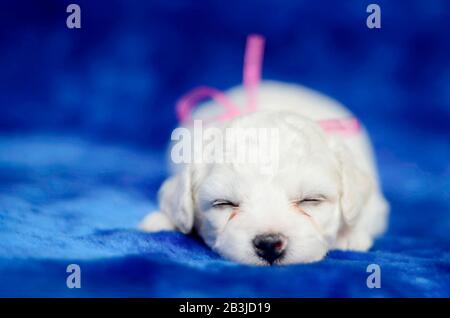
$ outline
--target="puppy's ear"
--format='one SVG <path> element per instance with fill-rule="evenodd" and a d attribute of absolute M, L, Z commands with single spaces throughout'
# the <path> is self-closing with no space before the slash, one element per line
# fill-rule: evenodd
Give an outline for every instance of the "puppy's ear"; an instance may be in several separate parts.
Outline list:
<path fill-rule="evenodd" d="M 341 193 L 340 202 L 343 218 L 346 224 L 350 226 L 354 224 L 360 213 L 365 206 L 373 189 L 373 181 L 369 175 L 360 169 L 349 149 L 342 142 L 332 141 L 331 146 L 335 153 L 340 166 L 341 176 Z"/>
<path fill-rule="evenodd" d="M 186 234 L 192 231 L 194 220 L 194 208 L 191 185 L 190 169 L 186 168 L 177 174 L 166 180 L 159 191 L 159 201 L 161 212 L 165 214 L 177 229 Z"/>

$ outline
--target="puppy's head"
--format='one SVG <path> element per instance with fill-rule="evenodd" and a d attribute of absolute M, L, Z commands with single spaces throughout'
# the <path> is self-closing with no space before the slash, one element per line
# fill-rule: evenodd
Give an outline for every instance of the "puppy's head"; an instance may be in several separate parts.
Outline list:
<path fill-rule="evenodd" d="M 265 148 L 277 152 L 269 157 L 271 162 L 265 162 L 223 160 L 219 162 L 211 161 L 187 165 L 181 172 L 167 181 L 160 192 L 161 210 L 168 215 L 176 227 L 186 234 L 195 227 L 208 245 L 223 256 L 237 262 L 262 265 L 271 264 L 307 263 L 322 259 L 336 238 L 338 232 L 343 226 L 350 225 L 355 221 L 370 192 L 371 179 L 359 170 L 346 146 L 326 136 L 316 123 L 292 113 L 269 112 L 248 115 L 236 119 L 223 129 L 223 143 L 228 138 L 225 129 L 230 128 L 265 128 L 278 130 L 276 145 L 267 148 L 264 141 L 248 138 L 243 143 L 247 150 Z M 234 147 L 228 147 L 228 153 L 236 151 Z"/>

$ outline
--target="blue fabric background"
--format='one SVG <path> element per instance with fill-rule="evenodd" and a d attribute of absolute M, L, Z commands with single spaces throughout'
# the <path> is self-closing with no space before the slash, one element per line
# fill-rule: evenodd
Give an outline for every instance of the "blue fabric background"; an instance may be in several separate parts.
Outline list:
<path fill-rule="evenodd" d="M 450 297 L 450 39 L 450 3 L 444 0 L 376 1 L 382 8 L 382 29 L 370 30 L 365 26 L 367 1 L 267 1 L 76 1 L 82 8 L 82 30 L 70 30 L 65 27 L 67 1 L 1 1 L 0 20 L 0 296 L 167 296 L 172 297 L 247 296 L 308 297 L 314 296 L 357 297 Z M 202 84 L 224 89 L 240 83 L 245 39 L 250 32 L 262 33 L 267 39 L 264 78 L 301 83 L 330 95 L 347 105 L 366 124 L 374 143 L 384 190 L 392 206 L 391 224 L 388 233 L 377 241 L 373 249 L 367 253 L 331 252 L 324 261 L 315 264 L 280 267 L 252 267 L 235 264 L 221 259 L 196 239 L 175 233 L 145 234 L 135 230 L 139 220 L 156 206 L 155 194 L 166 174 L 164 152 L 171 131 L 176 125 L 173 105 L 178 97 L 192 87 Z M 80 264 L 82 271 L 82 289 L 66 288 L 66 266 L 72 263 Z M 382 271 L 381 289 L 366 288 L 366 266 L 372 263 L 380 264 Z"/>

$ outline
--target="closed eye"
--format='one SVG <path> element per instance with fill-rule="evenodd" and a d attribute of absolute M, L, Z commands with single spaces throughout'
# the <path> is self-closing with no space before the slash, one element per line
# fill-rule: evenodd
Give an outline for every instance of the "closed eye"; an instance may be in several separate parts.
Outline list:
<path fill-rule="evenodd" d="M 218 200 L 214 200 L 211 205 L 215 208 L 221 208 L 230 207 L 235 208 L 239 207 L 239 204 L 234 203 L 228 200 L 216 199 Z"/>
<path fill-rule="evenodd" d="M 326 200 L 325 196 L 319 195 L 317 196 L 306 197 L 300 200 L 297 200 L 295 203 L 299 205 L 302 204 L 318 205 L 319 204 Z"/>

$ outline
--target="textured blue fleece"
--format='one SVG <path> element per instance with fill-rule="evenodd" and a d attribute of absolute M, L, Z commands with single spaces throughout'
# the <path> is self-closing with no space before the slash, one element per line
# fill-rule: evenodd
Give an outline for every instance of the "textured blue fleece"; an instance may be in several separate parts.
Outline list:
<path fill-rule="evenodd" d="M 258 1 L 255 7 L 248 1 L 107 1 L 78 1 L 82 9 L 82 30 L 68 30 L 65 26 L 65 2 L 41 1 L 3 1 L 0 20 L 0 296 L 168 296 L 172 297 L 231 296 L 442 297 L 450 297 L 450 39 L 450 9 L 448 1 L 376 1 L 382 7 L 382 30 L 370 30 L 365 27 L 365 3 L 358 1 Z M 246 34 L 258 31 L 267 37 L 264 78 L 302 83 L 334 97 L 347 105 L 365 123 L 374 142 L 383 187 L 392 209 L 390 229 L 368 253 L 332 252 L 320 263 L 280 267 L 254 267 L 235 264 L 220 258 L 195 238 L 175 233 L 145 234 L 135 230 L 139 220 L 155 207 L 156 190 L 167 175 L 165 164 L 165 146 L 176 123 L 173 108 L 175 99 L 192 86 L 204 84 L 224 89 L 240 82 L 243 49 Z M 82 289 L 67 289 L 66 284 L 66 266 L 72 263 L 80 264 L 82 271 Z M 366 267 L 372 263 L 381 265 L 381 289 L 366 288 Z"/>
<path fill-rule="evenodd" d="M 176 233 L 147 234 L 138 232 L 136 226 L 140 219 L 154 207 L 154 192 L 164 176 L 163 155 L 90 143 L 71 137 L 10 137 L 0 139 L 1 210 L 0 237 L 0 295 L 7 296 L 297 296 L 450 296 L 450 265 L 448 208 L 445 204 L 450 197 L 437 189 L 448 181 L 425 175 L 417 169 L 390 162 L 382 163 L 382 167 L 392 165 L 385 176 L 388 196 L 393 205 L 391 232 L 376 243 L 375 247 L 368 253 L 333 252 L 322 262 L 316 264 L 271 268 L 262 268 L 237 265 L 221 259 L 196 239 Z M 78 290 L 65 287 L 66 266 L 72 263 L 80 264 L 82 271 L 82 288 Z M 382 289 L 375 290 L 366 288 L 366 266 L 372 263 L 380 264 L 382 271 Z M 411 184 L 416 182 L 417 192 L 430 191 L 430 195 L 421 198 L 419 193 L 411 191 Z"/>

